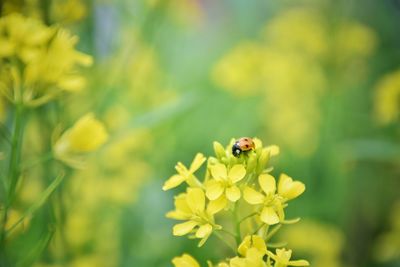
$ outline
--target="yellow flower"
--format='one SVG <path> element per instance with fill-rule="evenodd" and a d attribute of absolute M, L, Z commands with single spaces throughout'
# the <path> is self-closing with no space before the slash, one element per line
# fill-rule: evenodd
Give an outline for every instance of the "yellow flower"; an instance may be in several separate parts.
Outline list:
<path fill-rule="evenodd" d="M 304 192 L 305 188 L 304 184 L 298 181 L 293 181 L 290 177 L 285 174 L 281 174 L 278 185 L 278 191 L 276 195 L 276 181 L 274 177 L 268 174 L 261 174 L 258 178 L 259 185 L 264 194 L 257 191 L 247 186 L 244 191 L 244 198 L 247 202 L 251 204 L 256 205 L 262 204 L 263 206 L 262 210 L 260 214 L 260 219 L 265 223 L 269 225 L 277 224 L 284 219 L 283 204 L 286 201 L 294 198 L 298 196 Z"/>
<path fill-rule="evenodd" d="M 191 256 L 187 254 L 183 254 L 181 257 L 177 257 L 173 258 L 172 263 L 173 263 L 175 267 L 200 267 L 199 263 Z"/>
<path fill-rule="evenodd" d="M 67 163 L 71 163 L 75 162 L 74 157 L 78 154 L 94 151 L 104 144 L 108 138 L 108 135 L 104 126 L 101 122 L 95 119 L 93 114 L 91 113 L 85 115 L 78 120 L 73 127 L 64 132 L 61 136 L 55 143 L 53 147 L 53 151 L 56 158 Z"/>
<path fill-rule="evenodd" d="M 225 202 L 227 199 L 235 203 L 241 196 L 241 192 L 236 184 L 244 178 L 246 174 L 246 170 L 244 166 L 240 164 L 235 165 L 228 171 L 225 165 L 218 163 L 210 167 L 211 174 L 214 179 L 208 181 L 206 185 L 206 193 L 207 197 L 211 200 L 215 200 L 219 199 L 221 202 Z"/>
<path fill-rule="evenodd" d="M 378 83 L 375 90 L 374 103 L 374 111 L 376 119 L 379 123 L 383 125 L 388 124 L 399 121 L 400 115 L 400 105 L 398 100 L 400 97 L 400 69 L 394 72 L 384 76 Z"/>
<path fill-rule="evenodd" d="M 12 14 L 5 17 L 0 18 L 0 79 L 2 82 L 0 89 L 12 102 L 22 102 L 27 105 L 32 106 L 38 106 L 47 102 L 57 96 L 64 91 L 77 91 L 81 89 L 85 86 L 85 78 L 76 71 L 77 65 L 88 66 L 92 64 L 92 57 L 74 49 L 78 41 L 77 36 L 72 35 L 67 31 L 63 29 L 55 27 L 49 27 L 45 25 L 40 21 L 17 14 Z"/>
<path fill-rule="evenodd" d="M 174 188 L 178 186 L 182 183 L 186 181 L 189 185 L 194 186 L 198 185 L 199 183 L 197 179 L 195 178 L 193 174 L 197 171 L 206 160 L 206 159 L 203 154 L 199 153 L 198 153 L 191 164 L 189 169 L 188 169 L 180 162 L 179 161 L 175 167 L 175 168 L 178 173 L 172 176 L 164 183 L 163 190 L 165 191 Z"/>
<path fill-rule="evenodd" d="M 264 194 L 257 191 L 247 186 L 244 191 L 244 199 L 249 203 L 253 205 L 263 204 L 262 210 L 260 214 L 260 219 L 265 223 L 269 225 L 277 224 L 284 219 L 284 215 L 282 203 L 275 193 L 276 189 L 276 182 L 274 177 L 268 174 L 262 174 L 258 176 L 258 181 Z"/>
<path fill-rule="evenodd" d="M 186 222 L 178 224 L 173 227 L 173 235 L 178 236 L 182 236 L 193 232 L 195 238 L 200 238 L 201 240 L 198 246 L 202 246 L 206 241 L 214 229 L 221 229 L 220 226 L 215 224 L 213 215 L 218 211 L 212 208 L 209 204 L 206 210 L 206 199 L 203 190 L 199 188 L 188 188 L 186 193 L 182 193 L 175 198 L 175 210 L 167 213 L 166 217 L 181 220 L 185 220 Z"/>
<path fill-rule="evenodd" d="M 247 235 L 243 240 L 241 244 L 239 245 L 238 250 L 239 254 L 243 256 L 246 256 L 249 249 L 254 248 L 264 255 L 265 253 L 266 255 L 267 248 L 265 242 L 263 238 L 257 235 Z"/>
<path fill-rule="evenodd" d="M 229 267 L 267 267 L 266 263 L 264 262 L 263 257 L 265 253 L 261 253 L 257 248 L 250 248 L 247 252 L 245 257 L 244 258 L 236 257 L 232 258 L 229 263 Z"/>
<path fill-rule="evenodd" d="M 286 200 L 290 200 L 295 198 L 300 195 L 305 191 L 305 185 L 301 182 L 297 181 L 293 181 L 293 179 L 287 175 L 285 174 L 281 174 L 280 177 L 278 185 L 278 194 Z"/>
<path fill-rule="evenodd" d="M 275 262 L 274 267 L 278 267 L 295 266 L 309 266 L 309 262 L 305 260 L 290 260 L 292 252 L 291 250 L 279 249 L 276 250 L 276 255 L 269 251 L 267 251 L 267 255 L 272 258 Z"/>

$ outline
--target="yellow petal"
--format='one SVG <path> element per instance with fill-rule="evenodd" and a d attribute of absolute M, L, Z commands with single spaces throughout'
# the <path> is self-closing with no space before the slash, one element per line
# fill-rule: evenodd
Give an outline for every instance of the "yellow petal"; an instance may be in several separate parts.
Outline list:
<path fill-rule="evenodd" d="M 246 170 L 244 166 L 240 164 L 235 164 L 229 171 L 229 172 L 228 176 L 233 183 L 235 183 L 241 180 L 245 177 L 246 173 Z"/>
<path fill-rule="evenodd" d="M 197 153 L 189 169 L 190 172 L 193 173 L 200 168 L 202 164 L 206 161 L 206 159 L 202 153 Z"/>
<path fill-rule="evenodd" d="M 224 190 L 224 188 L 222 182 L 215 180 L 211 180 L 207 182 L 206 187 L 206 195 L 210 200 L 214 200 L 220 197 L 222 194 Z"/>
<path fill-rule="evenodd" d="M 200 267 L 199 263 L 192 257 L 191 256 L 187 254 L 183 254 L 181 257 L 177 257 L 173 258 L 172 262 L 174 265 L 174 267 Z"/>
<path fill-rule="evenodd" d="M 174 202 L 176 210 L 177 210 L 183 213 L 190 214 L 191 212 L 191 210 L 187 203 L 187 195 L 186 193 L 182 193 L 175 197 Z"/>
<path fill-rule="evenodd" d="M 238 187 L 234 185 L 235 186 L 230 187 L 226 189 L 226 196 L 230 201 L 235 202 L 241 197 L 241 193 Z"/>
<path fill-rule="evenodd" d="M 200 226 L 196 233 L 196 237 L 199 238 L 203 238 L 210 235 L 212 231 L 212 226 L 209 224 L 205 224 Z"/>
<path fill-rule="evenodd" d="M 272 175 L 266 174 L 260 174 L 258 178 L 259 183 L 262 189 L 267 195 L 270 194 L 274 194 L 276 190 L 276 183 L 275 179 Z"/>
<path fill-rule="evenodd" d="M 263 222 L 269 225 L 273 225 L 279 223 L 279 219 L 278 215 L 274 209 L 275 208 L 269 207 L 264 207 L 261 213 L 260 217 Z"/>
<path fill-rule="evenodd" d="M 260 253 L 265 254 L 267 250 L 265 242 L 263 238 L 257 235 L 247 235 L 243 240 L 241 244 L 239 245 L 238 250 L 239 254 L 243 256 L 246 256 L 248 249 L 252 248 L 256 248 Z"/>
<path fill-rule="evenodd" d="M 164 183 L 162 190 L 166 191 L 170 189 L 174 188 L 178 186 L 183 182 L 186 180 L 183 176 L 177 174 L 172 176 Z"/>
<path fill-rule="evenodd" d="M 297 181 L 293 181 L 293 179 L 287 175 L 285 174 L 281 174 L 278 184 L 278 194 L 287 199 L 288 200 L 295 198 L 301 194 L 305 191 L 305 185 L 301 182 Z"/>
<path fill-rule="evenodd" d="M 263 203 L 265 197 L 264 196 L 264 195 L 249 187 L 246 187 L 244 190 L 244 199 L 250 204 L 256 205 L 259 204 Z"/>
<path fill-rule="evenodd" d="M 218 163 L 210 167 L 211 173 L 213 177 L 214 178 L 218 180 L 226 179 L 227 177 L 227 170 L 225 165 Z"/>
<path fill-rule="evenodd" d="M 207 207 L 207 211 L 212 215 L 216 214 L 217 213 L 222 210 L 222 209 L 226 207 L 227 203 L 228 203 L 226 198 L 225 195 L 221 195 L 218 199 L 210 201 Z"/>
<path fill-rule="evenodd" d="M 268 152 L 269 151 L 270 156 L 275 156 L 279 154 L 280 153 L 280 149 L 279 146 L 275 145 L 271 145 L 265 148 Z"/>
<path fill-rule="evenodd" d="M 188 221 L 186 222 L 174 225 L 173 230 L 173 235 L 178 236 L 182 236 L 191 232 L 193 228 L 197 225 L 198 225 L 198 223 L 194 221 Z"/>
<path fill-rule="evenodd" d="M 204 211 L 205 209 L 205 195 L 202 189 L 198 188 L 190 188 L 188 189 L 187 198 L 187 203 L 190 208 L 193 212 L 194 213 L 200 213 Z"/>

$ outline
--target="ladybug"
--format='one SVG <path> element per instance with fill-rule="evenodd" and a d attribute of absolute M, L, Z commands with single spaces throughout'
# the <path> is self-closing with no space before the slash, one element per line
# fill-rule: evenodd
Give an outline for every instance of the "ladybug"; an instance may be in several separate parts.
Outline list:
<path fill-rule="evenodd" d="M 251 139 L 253 138 L 246 137 L 242 137 L 235 141 L 235 142 L 232 147 L 232 153 L 235 157 L 239 157 L 242 152 L 246 152 L 255 149 L 255 145 L 253 140 Z"/>

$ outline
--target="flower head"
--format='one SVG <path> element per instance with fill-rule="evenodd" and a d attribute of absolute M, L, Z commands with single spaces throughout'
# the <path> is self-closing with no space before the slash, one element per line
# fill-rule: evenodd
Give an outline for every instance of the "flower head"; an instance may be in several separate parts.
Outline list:
<path fill-rule="evenodd" d="M 71 128 L 64 132 L 61 136 L 55 143 L 53 147 L 53 150 L 55 157 L 67 163 L 71 163 L 75 162 L 74 157 L 80 154 L 90 152 L 95 150 L 105 143 L 108 138 L 108 135 L 104 126 L 101 122 L 95 119 L 93 114 L 89 113 L 80 118 Z"/>
<path fill-rule="evenodd" d="M 175 267 L 200 267 L 199 263 L 191 256 L 188 254 L 183 254 L 182 256 L 173 258 L 172 263 L 173 263 Z"/>
<path fill-rule="evenodd" d="M 278 192 L 276 192 L 276 180 L 272 175 L 266 174 L 262 174 L 257 178 L 263 194 L 250 187 L 246 187 L 244 191 L 244 199 L 249 203 L 255 205 L 263 204 L 263 207 L 260 214 L 260 219 L 265 223 L 269 225 L 277 224 L 284 219 L 283 203 L 298 196 L 304 192 L 305 188 L 304 184 L 298 181 L 293 181 L 290 177 L 285 174 L 281 174 L 278 185 Z"/>
<path fill-rule="evenodd" d="M 225 165 L 218 163 L 210 167 L 211 173 L 213 179 L 209 180 L 206 184 L 206 193 L 207 197 L 211 200 L 215 200 L 219 199 L 222 201 L 226 201 L 226 199 L 232 202 L 236 202 L 241 196 L 241 192 L 237 185 L 237 183 L 243 179 L 246 174 L 246 170 L 244 166 L 240 164 L 236 164 L 228 171 Z"/>
<path fill-rule="evenodd" d="M 290 260 L 292 254 L 292 250 L 280 249 L 276 249 L 276 254 L 271 253 L 273 252 L 267 251 L 267 255 L 274 260 L 275 264 L 274 263 L 274 267 L 278 267 L 297 266 L 309 266 L 309 262 L 305 260 Z"/>
<path fill-rule="evenodd" d="M 266 253 L 267 249 L 265 242 L 263 238 L 257 235 L 247 235 L 243 240 L 241 244 L 239 245 L 238 250 L 239 254 L 243 256 L 246 256 L 247 252 L 252 248 L 254 248 L 264 255 Z"/>
<path fill-rule="evenodd" d="M 194 233 L 194 237 L 201 239 L 199 246 L 203 245 L 206 241 L 214 229 L 220 229 L 220 226 L 215 224 L 213 214 L 216 212 L 209 204 L 206 208 L 206 200 L 204 192 L 201 188 L 188 188 L 186 193 L 182 193 L 175 198 L 175 210 L 167 213 L 167 217 L 179 220 L 185 220 L 186 222 L 178 224 L 173 227 L 173 234 L 176 236 L 182 236 L 190 233 Z"/>
<path fill-rule="evenodd" d="M 194 176 L 194 172 L 196 172 L 206 160 L 206 159 L 203 154 L 199 153 L 195 156 L 195 157 L 190 166 L 189 169 L 180 162 L 179 161 L 175 167 L 175 168 L 178 173 L 172 176 L 164 183 L 163 190 L 165 191 L 176 187 L 186 181 L 187 182 L 191 185 L 195 186 L 197 181 L 195 177 Z"/>

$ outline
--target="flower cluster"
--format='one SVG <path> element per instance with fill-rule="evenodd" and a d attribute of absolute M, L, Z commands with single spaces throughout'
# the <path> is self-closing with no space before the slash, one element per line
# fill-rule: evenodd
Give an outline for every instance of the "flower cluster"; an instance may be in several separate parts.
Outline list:
<path fill-rule="evenodd" d="M 175 210 L 168 212 L 166 217 L 182 221 L 173 227 L 173 235 L 178 236 L 189 235 L 189 238 L 200 239 L 199 247 L 203 245 L 212 234 L 219 238 L 227 245 L 232 248 L 235 254 L 232 258 L 214 265 L 209 261 L 208 266 L 229 267 L 244 266 L 273 266 L 277 267 L 292 266 L 309 266 L 308 262 L 304 260 L 291 260 L 292 251 L 279 246 L 274 253 L 269 247 L 269 241 L 282 225 L 294 223 L 299 219 L 285 220 L 285 208 L 289 206 L 287 202 L 301 195 L 305 189 L 305 185 L 283 173 L 280 176 L 278 181 L 270 174 L 273 168 L 268 165 L 270 158 L 279 154 L 279 149 L 276 145 L 264 147 L 259 139 L 254 138 L 255 149 L 242 153 L 239 157 L 232 156 L 233 139 L 225 149 L 219 142 L 214 142 L 215 157 L 206 157 L 199 152 L 195 157 L 189 168 L 179 161 L 175 167 L 177 174 L 173 175 L 164 183 L 163 190 L 168 190 L 179 186 L 185 183 L 187 187 L 185 192 L 178 194 L 175 198 Z M 182 256 L 174 258 L 172 262 L 177 267 L 189 266 L 193 267 L 201 265 L 187 253 Z M 204 179 L 199 179 L 196 173 L 206 161 L 207 165 Z M 218 220 L 228 213 L 232 213 L 234 220 L 228 225 L 222 224 L 228 220 Z"/>
<path fill-rule="evenodd" d="M 77 36 L 72 36 L 67 30 L 56 27 L 48 27 L 36 19 L 24 17 L 18 14 L 13 14 L 0 18 L 0 92 L 12 102 L 17 103 L 23 103 L 28 106 L 39 106 L 47 102 L 65 91 L 71 92 L 81 90 L 85 85 L 85 80 L 83 76 L 77 72 L 76 65 L 89 66 L 93 63 L 90 56 L 75 50 L 75 46 L 78 40 Z"/>

